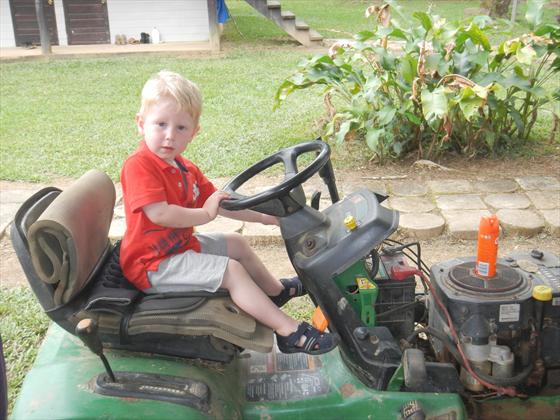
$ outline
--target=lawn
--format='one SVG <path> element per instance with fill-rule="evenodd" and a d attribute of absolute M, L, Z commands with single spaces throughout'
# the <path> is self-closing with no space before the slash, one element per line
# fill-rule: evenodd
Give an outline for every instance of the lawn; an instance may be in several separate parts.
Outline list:
<path fill-rule="evenodd" d="M 139 94 L 145 80 L 160 69 L 170 69 L 181 73 L 195 81 L 201 88 L 205 99 L 201 133 L 188 151 L 188 156 L 196 162 L 211 176 L 231 176 L 271 152 L 300 141 L 314 138 L 319 132 L 319 120 L 323 112 L 322 101 L 317 91 L 302 92 L 289 98 L 283 106 L 273 112 L 273 95 L 281 81 L 294 71 L 298 62 L 314 53 L 295 44 L 272 23 L 263 18 L 245 2 L 229 0 L 228 4 L 234 19 L 226 25 L 223 54 L 215 57 L 182 58 L 149 56 L 94 58 L 53 59 L 48 61 L 25 61 L 0 64 L 1 77 L 0 92 L 0 179 L 13 180 L 46 181 L 60 177 L 77 177 L 90 168 L 99 168 L 117 181 L 121 162 L 135 148 L 138 138 L 133 122 L 139 103 Z M 363 14 L 367 2 L 334 0 L 316 1 L 284 0 L 285 10 L 292 10 L 327 37 L 340 37 L 367 28 L 368 23 Z M 472 2 L 437 2 L 436 10 L 449 18 L 458 18 L 457 9 L 461 11 Z M 343 150 L 338 150 L 339 164 L 366 162 L 370 155 L 358 153 L 348 157 Z M 426 9 L 427 1 L 402 2 L 408 12 Z M 547 8 L 547 19 L 552 19 L 552 10 Z M 544 119 L 544 126 L 550 126 L 550 119 Z"/>

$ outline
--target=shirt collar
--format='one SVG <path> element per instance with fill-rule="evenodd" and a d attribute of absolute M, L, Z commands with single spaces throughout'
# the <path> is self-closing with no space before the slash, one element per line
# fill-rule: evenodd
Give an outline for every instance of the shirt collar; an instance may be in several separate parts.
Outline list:
<path fill-rule="evenodd" d="M 172 169 L 176 170 L 179 169 L 175 167 L 159 157 L 149 149 L 145 141 L 146 140 L 141 140 L 138 148 L 137 153 L 148 158 L 154 162 L 160 169 L 168 171 Z"/>

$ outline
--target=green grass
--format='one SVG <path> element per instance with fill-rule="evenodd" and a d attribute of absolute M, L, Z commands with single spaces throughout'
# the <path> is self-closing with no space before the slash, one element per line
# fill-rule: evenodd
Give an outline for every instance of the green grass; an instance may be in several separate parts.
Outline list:
<path fill-rule="evenodd" d="M 30 289 L 26 287 L 19 287 L 11 289 L 0 288 L 0 333 L 3 343 L 3 350 L 6 361 L 8 381 L 8 397 L 9 401 L 8 412 L 12 410 L 15 400 L 27 372 L 30 368 L 36 356 L 38 348 L 46 332 L 49 322 L 47 317 L 44 313 Z"/>
<path fill-rule="evenodd" d="M 170 69 L 179 72 L 195 81 L 202 90 L 205 100 L 201 122 L 202 130 L 187 154 L 211 176 L 234 174 L 272 151 L 312 137 L 313 119 L 321 113 L 321 100 L 302 95 L 276 112 L 272 112 L 274 91 L 283 78 L 290 74 L 304 54 L 296 52 L 249 51 L 242 53 L 234 52 L 223 58 L 185 60 L 172 58 L 134 56 L 109 58 L 52 60 L 48 62 L 21 62 L 0 64 L 2 71 L 0 122 L 0 155 L 2 162 L 0 178 L 14 180 L 46 180 L 62 176 L 77 177 L 90 167 L 108 172 L 113 179 L 117 179 L 122 161 L 135 148 L 139 138 L 134 123 L 134 116 L 139 106 L 139 94 L 146 79 L 161 69 Z"/>
<path fill-rule="evenodd" d="M 323 112 L 322 101 L 318 91 L 298 92 L 273 113 L 273 96 L 280 82 L 294 71 L 299 61 L 314 52 L 299 47 L 273 24 L 262 17 L 244 1 L 229 0 L 228 4 L 243 38 L 232 21 L 227 24 L 224 36 L 224 53 L 218 57 L 188 59 L 156 56 L 137 56 L 101 58 L 61 59 L 0 63 L 0 179 L 13 180 L 46 181 L 61 177 L 77 177 L 90 168 L 99 168 L 117 181 L 122 160 L 135 149 L 138 138 L 133 120 L 139 105 L 139 94 L 145 80 L 160 69 L 170 69 L 181 73 L 195 81 L 201 87 L 205 99 L 201 132 L 187 153 L 210 177 L 234 175 L 251 163 L 280 148 L 315 137 L 319 132 L 317 123 Z M 282 0 L 284 10 L 291 10 L 327 37 L 340 37 L 369 27 L 363 12 L 369 2 L 359 1 L 325 0 L 320 1 Z M 436 10 L 444 16 L 457 18 L 471 2 L 445 2 L 436 3 Z M 368 155 L 359 152 L 338 150 L 335 157 L 341 165 L 367 162 Z M 401 3 L 408 13 L 417 10 L 426 10 L 427 1 L 415 0 Z M 547 8 L 547 18 L 551 18 L 553 11 Z M 545 120 L 545 126 L 550 126 L 550 120 Z"/>

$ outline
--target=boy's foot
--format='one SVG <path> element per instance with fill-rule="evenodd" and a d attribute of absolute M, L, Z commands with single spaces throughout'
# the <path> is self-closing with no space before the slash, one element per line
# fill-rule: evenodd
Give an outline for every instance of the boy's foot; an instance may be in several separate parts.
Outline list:
<path fill-rule="evenodd" d="M 317 355 L 326 353 L 334 349 L 339 344 L 338 336 L 328 333 L 322 333 L 310 325 L 306 322 L 302 322 L 294 333 L 287 336 L 283 336 L 276 334 L 278 349 L 284 353 L 296 353 L 301 352 L 312 355 Z"/>
<path fill-rule="evenodd" d="M 285 288 L 276 296 L 270 296 L 270 298 L 279 308 L 286 304 L 289 300 L 295 297 L 306 295 L 307 291 L 300 280 L 297 276 L 292 278 L 286 279 L 280 279 L 280 281 Z"/>

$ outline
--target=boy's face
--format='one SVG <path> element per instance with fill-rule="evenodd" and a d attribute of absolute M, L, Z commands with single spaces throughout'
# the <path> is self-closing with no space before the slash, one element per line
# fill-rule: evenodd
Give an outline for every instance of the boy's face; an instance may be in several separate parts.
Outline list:
<path fill-rule="evenodd" d="M 149 150 L 168 163 L 173 164 L 175 157 L 182 153 L 198 132 L 200 127 L 194 121 L 187 111 L 182 111 L 174 99 L 164 97 L 157 103 L 149 107 L 143 114 L 136 114 L 136 122 L 139 132 L 143 136 Z"/>

